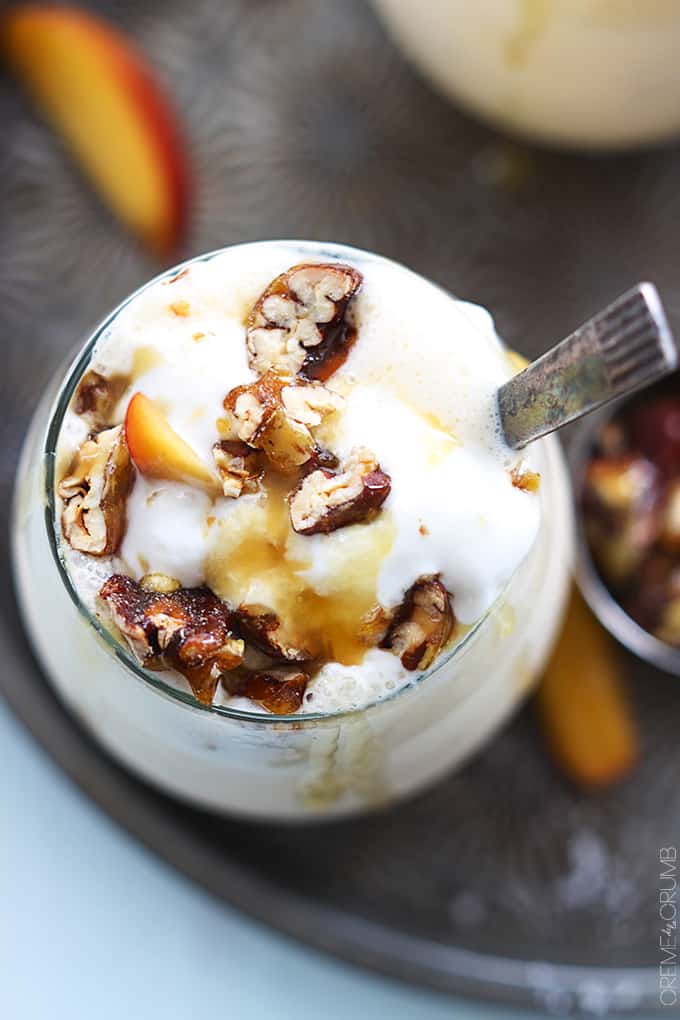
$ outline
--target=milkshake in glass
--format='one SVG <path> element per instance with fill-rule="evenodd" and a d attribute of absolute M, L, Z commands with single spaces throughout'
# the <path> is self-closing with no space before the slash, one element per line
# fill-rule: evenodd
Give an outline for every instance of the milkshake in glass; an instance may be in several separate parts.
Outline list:
<path fill-rule="evenodd" d="M 657 144 L 680 133 L 680 68 L 676 57 L 680 43 L 680 6 L 676 0 L 476 0 L 424 0 L 416 7 L 401 0 L 372 0 L 392 35 L 417 68 L 445 95 L 502 128 L 549 145 L 608 150 Z"/>
<path fill-rule="evenodd" d="M 417 790 L 461 762 L 496 730 L 539 675 L 559 623 L 569 576 L 572 527 L 569 488 L 558 443 L 550 438 L 519 454 L 506 448 L 498 426 L 494 393 L 513 371 L 486 310 L 460 301 L 396 263 L 356 249 L 312 242 L 262 242 L 231 247 L 185 263 L 142 288 L 103 322 L 37 412 L 23 452 L 16 495 L 15 568 L 24 617 L 45 672 L 68 705 L 113 754 L 148 780 L 201 806 L 263 818 L 331 817 L 377 807 Z"/>

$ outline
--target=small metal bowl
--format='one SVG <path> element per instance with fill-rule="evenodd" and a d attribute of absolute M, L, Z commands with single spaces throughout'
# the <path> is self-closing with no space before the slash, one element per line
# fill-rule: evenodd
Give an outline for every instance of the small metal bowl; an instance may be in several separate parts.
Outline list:
<path fill-rule="evenodd" d="M 575 570 L 576 580 L 587 603 L 605 628 L 625 647 L 642 659 L 669 673 L 680 675 L 680 650 L 653 636 L 628 615 L 607 588 L 593 560 L 585 531 L 581 500 L 585 471 L 593 450 L 595 438 L 604 424 L 617 416 L 620 410 L 639 398 L 637 394 L 623 398 L 589 415 L 573 428 L 566 447 L 572 475 L 576 510 L 576 549 Z M 658 390 L 668 390 L 668 381 L 664 380 L 644 393 L 651 395 Z"/>

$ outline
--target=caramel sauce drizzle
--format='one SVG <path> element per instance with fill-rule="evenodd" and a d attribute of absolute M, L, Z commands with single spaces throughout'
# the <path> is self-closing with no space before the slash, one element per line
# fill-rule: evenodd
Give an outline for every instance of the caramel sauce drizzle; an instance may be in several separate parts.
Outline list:
<path fill-rule="evenodd" d="M 218 533 L 206 564 L 206 582 L 219 597 L 236 606 L 242 601 L 257 602 L 259 581 L 272 604 L 266 606 L 280 616 L 292 643 L 309 650 L 318 662 L 333 661 L 349 666 L 361 663 L 369 643 L 361 636 L 362 620 L 378 605 L 377 584 L 381 566 L 394 541 L 394 526 L 388 511 L 369 524 L 354 525 L 331 535 L 312 539 L 295 536 L 290 525 L 287 496 L 293 486 L 290 479 L 267 473 L 261 494 L 255 497 L 241 497 L 243 503 L 228 516 L 215 521 L 211 530 Z M 304 558 L 304 543 L 312 541 L 347 544 L 338 571 L 333 577 L 333 591 L 321 596 L 301 574 L 311 566 L 311 558 Z M 351 548 L 346 542 L 350 533 L 354 544 Z"/>

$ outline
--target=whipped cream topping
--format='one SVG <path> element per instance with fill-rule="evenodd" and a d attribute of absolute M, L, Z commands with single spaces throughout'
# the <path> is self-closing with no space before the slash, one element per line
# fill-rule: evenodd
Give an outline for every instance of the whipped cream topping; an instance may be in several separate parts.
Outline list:
<path fill-rule="evenodd" d="M 149 572 L 165 573 L 191 587 L 205 582 L 227 602 L 260 602 L 288 621 L 298 606 L 319 629 L 328 619 L 339 635 L 338 650 L 354 625 L 347 615 L 347 605 L 395 607 L 418 577 L 437 573 L 450 593 L 457 622 L 465 630 L 489 609 L 531 547 L 541 521 L 539 498 L 512 485 L 510 473 L 520 460 L 501 441 L 495 410 L 495 391 L 511 372 L 487 311 L 457 300 L 402 266 L 363 252 L 329 246 L 272 242 L 241 246 L 192 264 L 175 278 L 150 284 L 128 303 L 96 345 L 90 367 L 105 376 L 128 375 L 132 380 L 116 406 L 112 419 L 122 423 L 131 394 L 140 391 L 156 402 L 173 428 L 211 468 L 213 446 L 226 392 L 255 378 L 245 355 L 245 321 L 251 308 L 270 280 L 297 262 L 347 261 L 363 274 L 363 285 L 352 306 L 358 337 L 346 361 L 325 383 L 346 399 L 344 409 L 325 420 L 315 434 L 342 461 L 354 447 L 368 447 L 392 480 L 391 492 L 376 519 L 327 534 L 298 535 L 289 526 L 285 495 L 245 494 L 237 499 L 216 497 L 189 485 L 137 476 L 128 501 L 128 527 L 117 556 L 92 568 L 83 555 L 64 549 L 71 574 L 85 601 L 94 606 L 92 578 L 120 569 L 137 579 Z M 372 648 L 357 662 L 348 654 L 326 664 L 310 682 L 303 711 L 327 712 L 364 706 L 414 679 L 390 651 Z M 74 411 L 66 413 L 58 453 L 65 462 L 87 431 Z"/>

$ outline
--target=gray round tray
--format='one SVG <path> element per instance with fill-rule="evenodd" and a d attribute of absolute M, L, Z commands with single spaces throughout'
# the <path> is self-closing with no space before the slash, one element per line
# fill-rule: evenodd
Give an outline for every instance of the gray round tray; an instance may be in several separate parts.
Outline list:
<path fill-rule="evenodd" d="M 680 684 L 626 658 L 643 735 L 643 764 L 629 781 L 609 792 L 588 798 L 571 789 L 551 767 L 529 708 L 462 772 L 396 810 L 355 822 L 300 828 L 256 825 L 221 819 L 174 802 L 145 786 L 107 757 L 67 714 L 43 680 L 23 639 L 10 587 L 7 548 L 8 505 L 19 446 L 38 396 L 65 353 L 108 308 L 158 269 L 112 221 L 59 144 L 8 80 L 0 79 L 0 114 L 4 135 L 0 166 L 0 323 L 5 361 L 0 376 L 2 533 L 1 592 L 2 689 L 18 714 L 60 763 L 107 811 L 170 861 L 217 894 L 286 932 L 362 965 L 448 990 L 557 1010 L 636 1009 L 658 1005 L 660 849 L 680 840 Z M 138 39 L 175 95 L 190 147 L 195 201 L 185 255 L 252 238 L 295 236 L 340 240 L 386 253 L 496 313 L 499 328 L 513 346 L 534 355 L 640 277 L 657 282 L 677 328 L 680 305 L 674 291 L 680 250 L 678 149 L 617 158 L 589 158 L 540 152 L 508 142 L 444 103 L 405 64 L 362 2 L 171 0 L 163 4 L 105 4 L 106 13 Z"/>

